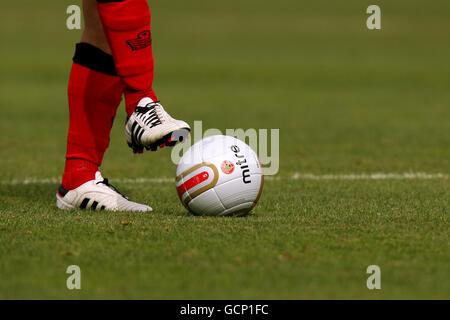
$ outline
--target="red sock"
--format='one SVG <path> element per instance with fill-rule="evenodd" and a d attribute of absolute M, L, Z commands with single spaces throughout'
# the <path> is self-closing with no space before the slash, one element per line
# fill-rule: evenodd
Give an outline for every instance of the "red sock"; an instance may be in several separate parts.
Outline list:
<path fill-rule="evenodd" d="M 70 117 L 65 170 L 62 183 L 65 189 L 71 190 L 88 181 L 94 179 L 95 173 L 102 162 L 104 154 L 109 144 L 110 133 L 118 105 L 120 104 L 123 88 L 119 78 L 115 72 L 113 58 L 99 49 L 87 43 L 78 43 L 69 80 L 68 92 Z"/>
<path fill-rule="evenodd" d="M 106 0 L 97 0 L 99 14 L 102 21 L 105 33 L 113 55 L 116 69 L 118 74 L 123 82 L 127 114 L 131 115 L 140 99 L 147 97 L 157 100 L 156 96 L 152 88 L 154 68 L 154 62 L 152 50 L 152 43 L 150 22 L 151 18 L 150 11 L 147 0 L 126 0 L 122 1 Z"/>

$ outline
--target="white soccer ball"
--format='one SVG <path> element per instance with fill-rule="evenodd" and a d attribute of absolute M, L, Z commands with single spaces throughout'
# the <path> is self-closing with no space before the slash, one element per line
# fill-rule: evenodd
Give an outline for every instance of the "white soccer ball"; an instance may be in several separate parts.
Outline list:
<path fill-rule="evenodd" d="M 182 204 L 192 213 L 198 215 L 221 216 L 242 216 L 247 214 L 254 208 L 262 193 L 264 179 L 262 167 L 256 154 L 247 144 L 234 137 L 221 135 L 214 135 L 206 138 L 192 145 L 183 155 L 177 167 L 176 176 L 176 188 Z"/>

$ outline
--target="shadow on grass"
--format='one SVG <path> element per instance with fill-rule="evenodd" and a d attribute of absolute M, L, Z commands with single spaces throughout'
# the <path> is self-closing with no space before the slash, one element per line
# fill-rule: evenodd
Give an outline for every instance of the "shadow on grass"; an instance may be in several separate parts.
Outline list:
<path fill-rule="evenodd" d="M 0 185 L 0 197 L 2 204 L 10 205 L 19 204 L 28 205 L 32 205 L 41 204 L 47 202 L 53 204 L 55 200 L 55 196 L 58 186 L 51 184 L 40 185 L 36 184 L 30 184 L 28 185 Z M 2 205 L 3 209 L 5 207 Z"/>
<path fill-rule="evenodd" d="M 0 185 L 0 210 L 16 209 L 19 207 L 25 208 L 36 207 L 46 207 L 56 209 L 55 202 L 55 196 L 58 186 L 59 185 L 47 184 L 30 184 L 26 185 Z M 259 217 L 253 213 L 242 217 L 236 217 L 230 216 L 222 217 L 195 215 L 189 212 L 180 205 L 180 207 L 173 210 L 165 208 L 159 208 L 155 203 L 154 207 L 154 211 L 149 214 L 165 216 L 180 217 L 191 219 L 237 219 L 254 218 Z M 90 210 L 75 210 L 73 211 L 85 212 Z M 130 212 L 122 212 L 126 214 Z"/>

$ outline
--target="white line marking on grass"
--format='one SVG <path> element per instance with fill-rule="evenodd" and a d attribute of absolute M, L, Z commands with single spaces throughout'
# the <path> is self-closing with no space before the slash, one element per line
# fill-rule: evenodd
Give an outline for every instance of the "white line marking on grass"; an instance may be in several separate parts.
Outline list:
<path fill-rule="evenodd" d="M 435 174 L 417 172 L 417 173 L 410 172 L 408 173 L 374 173 L 364 174 L 366 173 L 358 174 L 332 174 L 318 175 L 307 173 L 303 174 L 299 173 L 296 173 L 289 177 L 290 179 L 295 180 L 413 180 L 411 179 L 420 180 L 445 179 L 449 179 L 450 175 L 441 173 L 433 173 Z"/>
<path fill-rule="evenodd" d="M 117 183 L 164 183 L 175 182 L 175 178 L 134 178 L 136 179 L 130 178 L 119 179 L 121 178 L 117 179 L 111 179 L 112 182 Z"/>
<path fill-rule="evenodd" d="M 0 183 L 2 185 L 19 185 L 40 184 L 58 184 L 62 181 L 57 178 L 25 178 L 23 179 L 2 180 Z M 137 179 L 127 178 L 122 179 L 109 179 L 113 183 L 121 183 L 128 184 L 135 183 L 139 184 L 146 183 L 163 183 L 174 182 L 174 179 L 166 178 L 135 178 Z"/>
<path fill-rule="evenodd" d="M 54 178 L 25 178 L 23 179 L 2 180 L 1 183 L 3 185 L 20 185 L 39 184 L 56 184 L 61 180 Z"/>
<path fill-rule="evenodd" d="M 450 179 L 450 174 L 438 173 L 408 172 L 410 173 L 384 173 L 340 174 L 330 174 L 320 175 L 308 173 L 296 173 L 286 176 L 266 176 L 265 179 L 271 181 L 307 180 L 425 180 Z M 46 184 L 60 184 L 60 178 L 38 178 L 28 177 L 30 178 L 5 180 L 0 181 L 0 185 L 15 185 Z M 136 184 L 150 184 L 173 183 L 175 178 L 119 178 L 117 179 L 111 179 L 111 183 Z"/>

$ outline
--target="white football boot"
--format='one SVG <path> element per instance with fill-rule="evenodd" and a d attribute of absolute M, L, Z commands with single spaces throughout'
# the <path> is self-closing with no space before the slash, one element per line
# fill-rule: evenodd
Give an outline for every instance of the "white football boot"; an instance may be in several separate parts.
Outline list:
<path fill-rule="evenodd" d="M 145 147 L 148 150 L 156 151 L 158 147 L 173 146 L 178 142 L 182 142 L 187 139 L 190 131 L 190 126 L 184 121 L 173 119 L 164 109 L 158 101 L 154 101 L 150 98 L 142 98 L 132 115 L 127 120 L 125 126 L 125 133 L 128 145 L 132 148 L 135 153 L 141 153 Z"/>
<path fill-rule="evenodd" d="M 67 190 L 60 186 L 56 195 L 56 204 L 59 209 L 73 209 L 78 208 L 83 209 L 117 211 L 148 212 L 153 210 L 148 206 L 130 201 L 123 195 L 117 191 L 114 187 L 109 184 L 108 179 L 104 179 L 98 170 L 95 175 L 95 179 L 87 182 L 72 190 Z"/>

